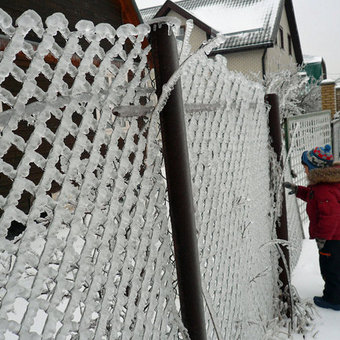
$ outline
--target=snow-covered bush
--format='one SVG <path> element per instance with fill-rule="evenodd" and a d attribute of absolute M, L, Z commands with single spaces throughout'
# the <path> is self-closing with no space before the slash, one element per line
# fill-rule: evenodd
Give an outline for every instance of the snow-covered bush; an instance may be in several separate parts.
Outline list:
<path fill-rule="evenodd" d="M 281 115 L 282 118 L 288 117 L 294 115 L 298 115 L 321 110 L 321 91 L 317 80 L 308 77 L 304 71 L 302 66 L 297 66 L 277 72 L 268 73 L 265 77 L 263 82 L 267 93 L 275 93 L 278 95 Z"/>

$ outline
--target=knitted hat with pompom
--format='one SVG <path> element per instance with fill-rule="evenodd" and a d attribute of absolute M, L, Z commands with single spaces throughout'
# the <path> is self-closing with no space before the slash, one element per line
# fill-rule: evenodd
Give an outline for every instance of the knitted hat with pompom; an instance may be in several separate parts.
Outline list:
<path fill-rule="evenodd" d="M 332 166 L 334 159 L 332 154 L 332 150 L 331 145 L 327 144 L 323 147 L 317 147 L 309 151 L 304 151 L 301 158 L 302 163 L 308 166 L 309 170 L 312 170 L 318 168 L 323 168 L 327 167 Z"/>

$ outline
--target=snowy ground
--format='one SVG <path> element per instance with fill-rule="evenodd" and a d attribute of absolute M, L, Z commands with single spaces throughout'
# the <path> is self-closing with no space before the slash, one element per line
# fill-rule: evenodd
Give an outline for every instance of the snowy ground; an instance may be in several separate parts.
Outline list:
<path fill-rule="evenodd" d="M 301 299 L 307 299 L 312 301 L 313 296 L 322 296 L 323 282 L 320 273 L 318 261 L 318 251 L 314 240 L 303 240 L 303 249 L 298 263 L 293 273 L 292 282 L 295 287 L 296 287 Z M 303 339 L 310 340 L 340 340 L 340 312 L 320 308 L 316 306 L 315 325 L 315 330 L 304 338 L 300 335 L 295 335 L 290 339 L 297 340 Z"/>

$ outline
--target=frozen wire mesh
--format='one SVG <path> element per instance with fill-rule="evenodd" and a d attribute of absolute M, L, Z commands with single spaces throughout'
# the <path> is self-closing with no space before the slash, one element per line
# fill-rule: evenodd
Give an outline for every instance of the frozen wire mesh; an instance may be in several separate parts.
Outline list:
<path fill-rule="evenodd" d="M 243 76 L 228 71 L 225 59 L 219 56 L 215 60 L 206 58 L 194 62 L 183 71 L 182 83 L 187 112 L 188 140 L 196 210 L 201 266 L 205 296 L 207 304 L 208 339 L 262 339 L 267 321 L 273 318 L 278 275 L 277 266 L 277 255 L 270 242 L 275 236 L 271 213 L 273 204 L 269 180 L 269 165 L 270 161 L 267 118 L 268 114 L 264 102 L 264 92 L 259 84 L 247 80 Z"/>
<path fill-rule="evenodd" d="M 290 169 L 295 173 L 296 177 L 294 182 L 298 185 L 307 185 L 306 176 L 301 161 L 301 156 L 304 151 L 312 149 L 317 146 L 323 146 L 326 144 L 332 145 L 331 128 L 331 116 L 330 111 L 323 111 L 297 116 L 293 116 L 286 119 L 286 137 L 289 153 Z M 308 226 L 308 217 L 305 210 L 305 202 L 298 200 L 298 204 L 302 222 L 305 228 Z M 306 236 L 308 233 L 306 229 Z"/>
<path fill-rule="evenodd" d="M 292 271 L 294 269 L 298 261 L 302 248 L 302 241 L 305 236 L 301 217 L 299 209 L 298 201 L 295 195 L 289 195 L 287 190 L 285 190 L 285 195 L 287 211 L 287 219 L 289 240 L 290 262 L 290 266 Z M 285 147 L 283 147 L 284 174 L 283 180 L 293 183 L 295 180 L 292 176 L 289 160 Z"/>
<path fill-rule="evenodd" d="M 13 25 L 10 17 L 0 9 L 0 29 L 9 43 L 0 55 L 0 97 L 4 110 L 0 115 L 1 132 L 0 143 L 0 339 L 6 336 L 22 339 L 172 339 L 185 338 L 186 334 L 176 307 L 175 278 L 168 224 L 165 183 L 161 173 L 162 161 L 158 136 L 160 124 L 155 116 L 145 116 L 126 118 L 123 113 L 133 115 L 153 104 L 154 91 L 151 87 L 147 61 L 150 46 L 142 44 L 151 28 L 147 25 L 123 25 L 116 30 L 109 25 L 80 21 L 73 32 L 68 31 L 67 21 L 63 15 L 55 14 L 46 19 L 46 28 L 35 11 L 27 11 Z M 33 45 L 24 38 L 32 30 L 41 41 Z"/>
<path fill-rule="evenodd" d="M 151 84 L 146 60 L 151 47 L 142 44 L 150 29 L 149 25 L 124 25 L 116 30 L 107 24 L 94 25 L 87 21 L 79 21 L 74 32 L 68 30 L 66 19 L 58 13 L 47 19 L 45 28 L 38 15 L 32 11 L 25 12 L 14 26 L 10 17 L 0 9 L 0 29 L 8 39 L 8 45 L 0 55 L 0 97 L 4 110 L 0 115 L 0 239 L 1 248 L 0 259 L 0 336 L 7 335 L 24 339 L 74 339 L 78 336 L 84 339 L 171 339 L 188 338 L 177 311 L 173 255 L 169 233 L 165 183 L 162 174 L 162 162 L 158 118 L 145 114 L 152 111 L 155 95 Z M 200 58 L 183 68 L 183 91 L 185 103 L 199 242 L 200 255 L 209 339 L 223 338 L 262 339 L 267 321 L 272 319 L 276 303 L 278 274 L 277 263 L 278 256 L 272 243 L 275 238 L 272 189 L 269 180 L 270 153 L 268 143 L 267 111 L 263 101 L 264 91 L 259 85 L 227 70 L 225 58 Z M 33 30 L 41 42 L 32 44 L 23 38 Z"/>

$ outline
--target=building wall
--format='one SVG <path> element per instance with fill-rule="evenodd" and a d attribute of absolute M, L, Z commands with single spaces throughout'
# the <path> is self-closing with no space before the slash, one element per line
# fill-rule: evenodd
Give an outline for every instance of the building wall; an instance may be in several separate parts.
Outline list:
<path fill-rule="evenodd" d="M 267 49 L 266 54 L 264 49 L 257 49 L 241 52 L 224 54 L 228 61 L 228 66 L 230 70 L 239 71 L 248 75 L 256 74 L 262 78 L 263 67 L 262 62 L 263 56 L 265 52 L 265 73 L 277 72 L 283 69 L 296 69 L 296 58 L 292 44 L 292 55 L 289 55 L 288 42 L 288 34 L 290 34 L 289 26 L 285 7 L 280 21 L 280 26 L 283 30 L 283 36 L 284 48 L 280 48 L 280 39 L 279 35 L 280 33 L 278 30 L 277 42 L 275 42 L 273 47 Z"/>
<path fill-rule="evenodd" d="M 292 44 L 292 55 L 289 54 L 288 41 L 288 33 L 291 37 L 286 11 L 284 7 L 282 15 L 280 22 L 280 26 L 283 30 L 283 38 L 284 46 L 283 50 L 280 46 L 280 29 L 277 34 L 276 41 L 273 48 L 269 48 L 267 52 L 266 61 L 266 72 L 277 72 L 283 69 L 292 68 L 296 68 L 296 59 L 294 49 Z"/>
<path fill-rule="evenodd" d="M 190 38 L 190 42 L 192 49 L 193 52 L 199 50 L 197 49 L 201 46 L 202 42 L 207 40 L 207 36 L 205 31 L 194 25 L 194 27 Z M 180 20 L 182 25 L 185 25 L 186 21 L 187 20 L 176 12 L 171 10 L 167 15 L 168 16 L 176 17 Z"/>
<path fill-rule="evenodd" d="M 321 82 L 321 94 L 322 106 L 322 110 L 330 110 L 333 118 L 334 115 L 336 111 L 336 97 L 335 82 L 332 80 L 327 80 L 327 79 Z"/>
<path fill-rule="evenodd" d="M 293 46 L 292 47 L 292 55 L 289 55 L 288 42 L 288 34 L 290 34 L 289 26 L 285 7 L 280 21 L 280 26 L 283 30 L 284 48 L 282 49 L 279 43 L 280 39 L 278 31 L 277 43 L 275 43 L 273 47 L 267 49 L 265 56 L 265 72 L 276 72 L 283 69 L 292 68 L 296 68 L 296 59 Z M 232 53 L 228 53 L 224 55 L 227 59 L 228 63 L 228 68 L 233 71 L 238 71 L 248 75 L 256 75 L 262 78 L 263 66 L 262 61 L 265 50 L 263 49 L 255 49 Z M 201 45 L 203 41 L 207 40 L 206 32 L 196 26 L 194 26 L 190 41 L 192 47 L 192 51 L 196 51 Z M 187 20 L 176 12 L 171 10 L 167 15 L 179 18 L 183 26 Z"/>
<path fill-rule="evenodd" d="M 238 71 L 248 75 L 252 75 L 253 74 L 258 77 L 262 78 L 262 58 L 264 51 L 263 49 L 258 49 L 256 50 L 252 50 L 240 52 L 226 54 L 228 69 L 232 71 Z"/>

